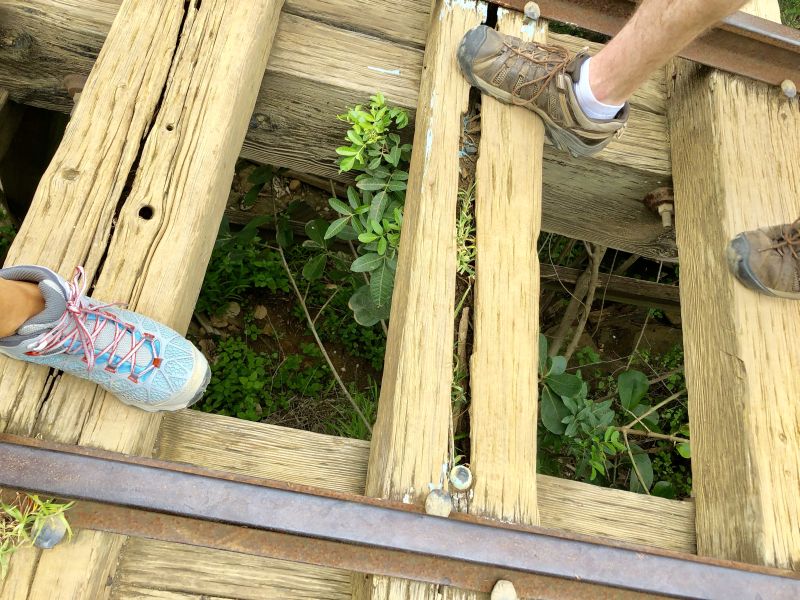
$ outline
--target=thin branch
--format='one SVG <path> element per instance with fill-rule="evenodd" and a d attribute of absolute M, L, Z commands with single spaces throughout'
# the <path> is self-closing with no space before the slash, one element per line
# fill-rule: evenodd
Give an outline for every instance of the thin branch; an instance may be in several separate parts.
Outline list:
<path fill-rule="evenodd" d="M 681 437 L 634 429 L 627 427 L 616 427 L 615 429 L 620 432 L 625 436 L 627 442 L 627 434 L 643 437 L 660 440 L 670 441 L 676 443 L 690 443 L 689 439 Z"/>
<path fill-rule="evenodd" d="M 627 366 L 629 370 L 634 359 L 638 352 L 638 348 L 642 340 L 644 334 L 646 330 L 651 312 L 648 310 L 641 330 L 638 337 L 637 341 L 631 354 Z M 659 267 L 658 272 L 656 278 L 656 284 L 660 279 L 661 274 L 663 266 L 663 261 L 659 261 Z"/>
<path fill-rule="evenodd" d="M 637 424 L 643 424 L 642 420 L 665 405 L 677 399 L 686 393 L 686 390 L 681 390 L 652 407 L 644 413 L 636 418 L 626 426 L 626 429 L 631 429 Z"/>
<path fill-rule="evenodd" d="M 331 295 L 319 310 L 313 320 L 314 325 L 324 310 L 330 303 L 338 293 L 341 288 L 337 287 Z"/>
<path fill-rule="evenodd" d="M 644 480 L 638 467 L 634 459 L 632 451 L 627 436 L 627 431 L 622 431 L 625 442 L 626 448 L 633 468 L 638 478 L 640 486 L 644 489 L 648 496 L 651 495 L 649 490 L 645 484 Z"/>
<path fill-rule="evenodd" d="M 222 335 L 222 332 L 211 324 L 211 323 L 205 316 L 198 312 L 194 312 L 194 317 L 196 320 L 206 332 L 207 334 L 214 335 Z"/>
<path fill-rule="evenodd" d="M 573 337 L 564 354 L 565 358 L 568 360 L 577 348 L 580 338 L 583 333 L 591 311 L 598 284 L 600 264 L 606 251 L 605 247 L 594 245 L 593 249 L 590 249 L 590 245 L 586 244 L 587 252 L 590 258 L 591 272 L 586 295 L 583 305 L 583 311 Z"/>
<path fill-rule="evenodd" d="M 372 435 L 372 429 L 371 425 L 347 389 L 331 360 L 319 336 L 309 312 L 306 304 L 298 288 L 294 277 L 288 264 L 282 247 L 278 243 L 278 248 L 282 261 L 283 265 L 295 294 L 300 303 L 313 336 L 331 371 L 342 391 L 368 430 Z"/>

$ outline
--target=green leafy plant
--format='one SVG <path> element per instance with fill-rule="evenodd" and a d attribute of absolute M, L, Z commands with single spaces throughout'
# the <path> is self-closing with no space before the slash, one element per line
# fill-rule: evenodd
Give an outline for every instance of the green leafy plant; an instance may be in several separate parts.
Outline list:
<path fill-rule="evenodd" d="M 567 360 L 562 356 L 548 356 L 548 344 L 545 336 L 540 336 L 539 361 L 540 383 L 540 417 L 543 428 L 543 447 L 555 454 L 564 455 L 574 461 L 575 474 L 578 478 L 593 482 L 602 478 L 607 485 L 617 485 L 621 466 L 626 473 L 627 486 L 632 491 L 652 493 L 675 498 L 676 488 L 670 481 L 659 481 L 654 485 L 655 475 L 650 453 L 638 444 L 629 441 L 628 436 L 638 432 L 661 434 L 661 418 L 656 407 L 647 402 L 650 383 L 642 372 L 631 369 L 620 374 L 614 383 L 616 393 L 597 400 L 590 398 L 588 383 L 581 378 L 580 372 L 567 373 Z M 673 445 L 680 456 L 688 459 L 690 451 L 688 441 Z M 665 454 L 671 454 L 671 436 L 652 438 L 662 445 Z M 679 432 L 688 439 L 688 425 L 683 424 Z M 557 462 L 549 465 L 550 471 L 559 471 Z"/>
<path fill-rule="evenodd" d="M 329 240 L 357 241 L 357 257 L 346 265 L 351 272 L 366 274 L 368 282 L 354 291 L 349 300 L 349 305 L 357 322 L 368 327 L 389 317 L 401 231 L 411 145 L 403 142 L 398 132 L 408 125 L 408 115 L 403 109 L 387 106 L 384 96 L 378 93 L 371 97 L 369 105 L 357 105 L 338 117 L 350 125 L 345 138 L 349 144 L 336 149 L 340 171 L 357 173 L 354 186 L 347 186 L 346 202 L 336 197 L 329 199 L 330 206 L 340 215 L 329 224 L 321 236 L 318 224 L 307 230 L 311 242 L 322 253 L 309 260 L 303 272 L 305 278 L 311 280 L 321 277 L 331 256 Z"/>
<path fill-rule="evenodd" d="M 73 535 L 65 514 L 75 503 L 59 503 L 52 499 L 43 499 L 36 495 L 31 494 L 17 495 L 15 500 L 9 503 L 0 501 L 0 580 L 4 579 L 7 574 L 10 558 L 20 548 L 32 545 L 42 534 L 44 529 L 54 523 L 65 531 L 68 539 Z"/>
<path fill-rule="evenodd" d="M 278 254 L 267 246 L 259 234 L 259 227 L 270 221 L 273 217 L 257 217 L 236 233 L 231 231 L 228 222 L 224 220 L 212 254 L 197 304 L 197 310 L 209 314 L 221 314 L 232 300 L 240 301 L 246 293 L 254 290 L 267 289 L 272 292 L 289 292 L 289 283 Z"/>

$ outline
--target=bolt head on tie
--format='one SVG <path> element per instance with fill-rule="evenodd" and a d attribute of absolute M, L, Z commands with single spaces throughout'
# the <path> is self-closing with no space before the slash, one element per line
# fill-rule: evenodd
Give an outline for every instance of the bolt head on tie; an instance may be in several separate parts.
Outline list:
<path fill-rule="evenodd" d="M 541 11 L 539 5 L 535 2 L 530 1 L 526 3 L 523 10 L 524 16 L 529 19 L 533 21 L 537 21 L 541 15 Z"/>
<path fill-rule="evenodd" d="M 786 97 L 792 99 L 797 96 L 797 88 L 795 83 L 791 80 L 787 79 L 781 83 L 781 88 Z"/>
<path fill-rule="evenodd" d="M 456 465 L 451 470 L 449 474 L 449 481 L 453 489 L 461 492 L 469 490 L 473 482 L 473 477 L 470 469 L 464 465 Z"/>
<path fill-rule="evenodd" d="M 643 200 L 645 206 L 653 212 L 661 216 L 662 221 L 662 225 L 666 228 L 672 227 L 674 210 L 674 193 L 672 187 L 661 187 L 648 194 Z"/>
<path fill-rule="evenodd" d="M 490 596 L 490 600 L 518 600 L 518 596 L 512 582 L 507 580 L 499 580 L 493 588 Z"/>
<path fill-rule="evenodd" d="M 446 490 L 436 488 L 431 491 L 426 498 L 425 503 L 425 509 L 426 513 L 433 516 L 448 517 L 452 510 L 452 497 Z"/>

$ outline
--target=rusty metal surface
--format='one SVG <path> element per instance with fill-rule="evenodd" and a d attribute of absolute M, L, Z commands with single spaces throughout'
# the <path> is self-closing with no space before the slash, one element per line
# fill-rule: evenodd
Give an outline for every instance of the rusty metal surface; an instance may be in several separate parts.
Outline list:
<path fill-rule="evenodd" d="M 187 466 L 0 434 L 0 485 L 117 506 L 88 505 L 75 511 L 80 524 L 111 531 L 342 568 L 409 578 L 487 592 L 499 577 L 514 581 L 523 596 L 542 598 L 611 598 L 630 599 L 650 597 L 793 600 L 800 597 L 800 574 L 632 546 L 604 543 L 585 536 L 568 536 L 539 528 L 512 526 L 474 517 L 434 518 L 402 505 Z"/>
<path fill-rule="evenodd" d="M 776 85 L 787 79 L 800 83 L 800 31 L 738 11 L 725 19 L 696 40 L 679 54 L 685 58 L 713 67 Z M 632 15 L 637 4 L 632 0 L 537 0 L 543 17 L 576 25 L 580 27 L 608 35 L 615 35 Z M 519 11 L 523 10 L 526 0 L 492 0 L 495 4 Z"/>

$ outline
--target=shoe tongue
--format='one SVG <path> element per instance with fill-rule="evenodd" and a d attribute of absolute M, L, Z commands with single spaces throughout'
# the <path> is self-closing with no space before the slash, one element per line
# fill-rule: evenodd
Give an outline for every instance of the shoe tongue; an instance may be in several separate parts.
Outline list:
<path fill-rule="evenodd" d="M 39 283 L 39 290 L 45 301 L 45 309 L 24 323 L 18 330 L 18 334 L 26 336 L 33 335 L 43 332 L 52 328 L 61 318 L 66 309 L 66 300 L 62 289 L 56 282 L 46 279 Z"/>

